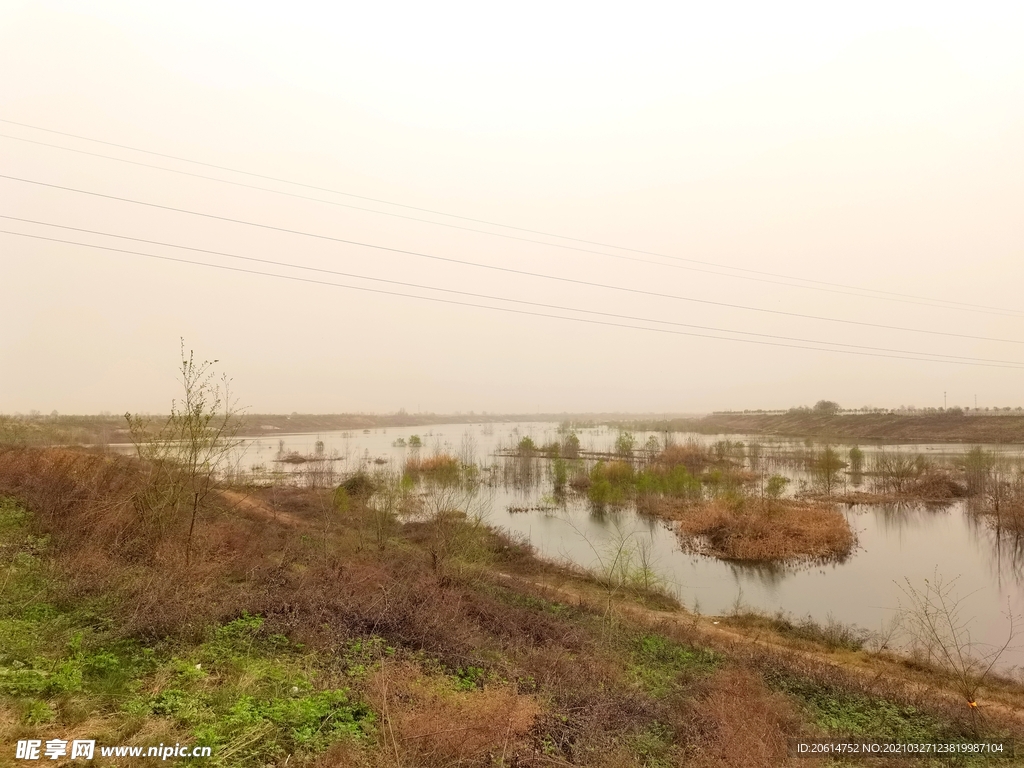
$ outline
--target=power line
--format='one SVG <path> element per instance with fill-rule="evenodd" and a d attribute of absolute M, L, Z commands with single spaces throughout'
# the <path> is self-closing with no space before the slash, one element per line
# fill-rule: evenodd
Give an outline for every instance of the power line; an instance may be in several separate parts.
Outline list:
<path fill-rule="evenodd" d="M 898 326 L 790 312 L 657 292 L 611 285 L 500 266 L 483 264 L 431 254 L 341 238 L 239 219 L 117 196 L 29 179 L 0 174 L 0 178 L 158 209 L 164 210 L 322 240 L 483 269 L 609 290 L 769 314 L 821 321 L 930 335 L 1024 345 L 1023 341 Z"/>
<path fill-rule="evenodd" d="M 392 217 L 405 220 L 506 239 L 602 256 L 630 262 L 648 264 L 667 268 L 801 289 L 819 291 L 862 298 L 882 300 L 941 309 L 950 309 L 989 314 L 1002 317 L 1020 317 L 1023 313 L 1015 313 L 1009 310 L 979 309 L 946 306 L 938 303 L 928 303 L 936 300 L 919 301 L 899 298 L 866 295 L 862 293 L 815 286 L 803 285 L 747 275 L 740 275 L 696 267 L 616 254 L 560 243 L 556 243 L 427 219 L 340 202 L 206 175 L 103 154 L 0 133 L 0 137 L 137 166 L 235 186 L 343 208 Z"/>
<path fill-rule="evenodd" d="M 801 289 L 943 309 L 989 314 L 1002 317 L 1021 317 L 1024 313 L 994 307 L 986 308 L 979 306 L 947 306 L 947 300 L 926 298 L 922 300 L 892 296 L 874 296 L 852 291 L 874 290 L 850 286 L 851 290 L 842 290 L 814 285 L 804 285 L 748 275 L 735 274 L 679 264 L 667 263 L 559 243 L 555 243 L 444 222 L 435 221 L 388 211 L 384 211 L 261 186 L 142 162 L 0 133 L 0 137 L 137 166 L 284 196 L 421 223 L 512 240 L 596 255 L 637 263 L 649 264 L 661 267 Z M 779 276 L 785 279 L 805 279 L 783 276 Z M 735 268 L 722 266 L 727 269 Z"/>
<path fill-rule="evenodd" d="M 606 312 L 505 297 L 376 277 L 298 264 L 176 244 L 11 216 L 0 215 L 0 218 L 114 238 L 179 249 L 269 265 L 376 282 L 399 286 L 447 293 L 494 301 L 500 301 L 542 308 L 576 312 L 632 321 L 643 322 L 781 340 L 918 356 L 924 359 L 940 358 L 1024 366 L 1024 362 L 982 358 L 870 346 L 746 331 Z M 122 253 L 160 258 L 151 254 L 37 235 L 0 230 L 1 233 Z"/>
<path fill-rule="evenodd" d="M 292 281 L 460 306 L 618 328 L 768 346 L 871 357 L 985 367 L 1020 369 L 1024 366 L 1017 363 L 1002 364 L 941 359 L 923 356 L 928 353 L 910 353 L 923 355 L 915 357 L 905 355 L 885 354 L 772 342 L 674 330 L 665 328 L 654 328 L 586 318 L 564 316 L 507 307 L 500 307 L 429 296 L 422 296 L 381 289 L 337 283 L 301 277 L 196 261 L 59 239 L 3 230 L 0 233 L 140 256 L 153 259 Z M 594 313 L 589 310 L 580 310 L 568 307 L 555 307 L 564 311 Z M 426 290 L 447 290 L 423 286 Z M 518 300 L 498 298 L 497 300 L 513 302 Z"/>
<path fill-rule="evenodd" d="M 40 131 L 215 169 L 314 190 L 435 215 L 580 243 L 706 266 L 732 270 L 749 274 L 803 282 L 812 285 L 780 284 L 810 289 L 814 286 L 824 286 L 880 294 L 879 296 L 866 296 L 862 294 L 845 294 L 867 298 L 901 300 L 905 303 L 935 302 L 920 305 L 951 309 L 958 308 L 967 311 L 984 311 L 997 314 L 1021 315 L 1018 310 L 874 289 L 771 272 L 731 266 L 717 263 L 584 239 L 440 211 L 352 193 L 231 167 L 141 148 L 1 118 L 0 122 Z M 281 194 L 294 196 L 331 204 L 335 203 L 276 190 L 268 189 L 157 166 L 145 166 L 163 170 Z M 33 143 L 140 165 L 146 164 L 39 142 Z M 401 216 L 400 217 L 442 226 L 454 225 Z M 384 215 L 400 216 L 394 213 L 347 206 Z M 511 237 L 506 235 L 466 228 L 461 228 L 496 236 Z M 577 248 L 582 251 L 618 258 L 624 257 Z M 726 273 L 710 272 L 716 274 L 733 277 L 743 277 Z M 541 243 L 556 247 L 569 247 L 554 243 Z M 25 141 L 31 140 L 4 135 L 8 138 Z M 541 242 L 522 238 L 511 238 L 535 242 Z M 647 262 L 668 266 L 657 262 Z"/>

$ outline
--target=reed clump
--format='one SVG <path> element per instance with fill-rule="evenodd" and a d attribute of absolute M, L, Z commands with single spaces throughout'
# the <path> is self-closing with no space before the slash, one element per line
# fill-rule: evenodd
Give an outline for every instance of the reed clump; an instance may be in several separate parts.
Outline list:
<path fill-rule="evenodd" d="M 455 479 L 459 477 L 462 465 L 456 456 L 446 453 L 440 453 L 427 457 L 421 457 L 417 455 L 411 455 L 406 459 L 403 469 L 403 475 L 415 479 L 421 477 L 428 477 L 438 479 Z"/>
<path fill-rule="evenodd" d="M 689 547 L 697 551 L 724 559 L 749 562 L 784 561 L 827 561 L 845 558 L 852 550 L 857 540 L 845 517 L 832 507 L 814 503 L 794 501 L 764 501 L 752 498 L 736 499 L 717 498 L 702 503 L 685 505 L 662 504 L 658 515 L 675 521 L 679 532 Z"/>
<path fill-rule="evenodd" d="M 729 623 L 752 630 L 766 629 L 793 639 L 804 640 L 833 651 L 860 651 L 874 638 L 871 632 L 857 626 L 840 622 L 830 615 L 823 621 L 818 621 L 810 616 L 796 618 L 781 611 L 773 615 L 737 605 L 737 609 L 728 616 Z M 883 645 L 882 639 L 878 639 L 878 645 Z"/>
<path fill-rule="evenodd" d="M 685 467 L 690 473 L 697 474 L 707 467 L 715 463 L 716 459 L 712 456 L 710 452 L 696 443 L 687 443 L 685 444 L 673 444 L 666 447 L 654 458 L 653 463 L 665 467 Z"/>
<path fill-rule="evenodd" d="M 754 475 L 728 458 L 717 458 L 714 453 L 694 444 L 668 446 L 645 462 L 635 462 L 622 458 L 606 461 L 599 461 L 592 467 L 587 481 L 579 486 L 586 489 L 590 500 L 597 506 L 611 505 L 617 506 L 633 501 L 643 511 L 652 512 L 658 501 L 664 499 L 695 501 L 702 499 L 705 495 L 740 494 L 754 479 Z"/>

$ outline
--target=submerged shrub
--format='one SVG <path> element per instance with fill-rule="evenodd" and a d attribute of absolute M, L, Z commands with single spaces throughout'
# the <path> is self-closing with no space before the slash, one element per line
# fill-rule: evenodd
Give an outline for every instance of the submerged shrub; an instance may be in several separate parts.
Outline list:
<path fill-rule="evenodd" d="M 764 490 L 766 496 L 772 499 L 779 499 L 783 494 L 790 480 L 783 476 L 777 474 L 771 476 L 766 482 Z"/>
<path fill-rule="evenodd" d="M 692 473 L 697 473 L 714 462 L 711 455 L 703 448 L 695 443 L 689 443 L 681 445 L 668 445 L 656 458 L 657 463 L 668 466 L 682 466 Z"/>
<path fill-rule="evenodd" d="M 854 446 L 850 450 L 848 455 L 849 459 L 849 464 L 851 473 L 856 474 L 860 474 L 863 470 L 864 452 L 858 446 Z"/>
<path fill-rule="evenodd" d="M 562 455 L 573 460 L 579 456 L 580 448 L 580 441 L 578 436 L 573 431 L 564 438 L 562 446 Z"/>
<path fill-rule="evenodd" d="M 374 482 L 367 473 L 360 470 L 342 482 L 338 488 L 339 492 L 344 492 L 347 497 L 353 497 L 364 498 L 372 494 L 374 490 Z"/>
<path fill-rule="evenodd" d="M 847 466 L 846 462 L 842 461 L 838 452 L 830 446 L 826 446 L 823 451 L 814 458 L 812 465 L 812 473 L 816 486 L 830 497 L 839 484 L 841 470 Z"/>
<path fill-rule="evenodd" d="M 560 492 L 564 490 L 568 479 L 568 464 L 563 458 L 556 458 L 552 463 L 552 473 L 553 485 L 556 492 Z"/>
<path fill-rule="evenodd" d="M 615 448 L 615 452 L 619 455 L 625 457 L 631 457 L 636 444 L 636 438 L 629 432 L 621 432 L 616 439 Z"/>
<path fill-rule="evenodd" d="M 962 463 L 966 478 L 969 492 L 973 495 L 984 493 L 989 483 L 989 478 L 995 463 L 995 455 L 979 446 L 974 446 L 963 456 Z"/>

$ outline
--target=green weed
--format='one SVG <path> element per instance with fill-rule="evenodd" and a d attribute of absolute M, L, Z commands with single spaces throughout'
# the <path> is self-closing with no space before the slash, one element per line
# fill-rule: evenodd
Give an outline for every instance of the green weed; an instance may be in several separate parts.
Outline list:
<path fill-rule="evenodd" d="M 207 642 L 172 653 L 168 647 L 145 648 L 138 641 L 106 637 L 93 605 L 67 609 L 47 601 L 53 587 L 42 561 L 48 543 L 28 533 L 29 513 L 9 500 L 0 500 L 0 532 L 3 536 L 0 567 L 0 692 L 27 727 L 65 721 L 69 712 L 113 718 L 115 730 L 140 719 L 164 719 L 170 727 L 187 732 L 195 743 L 214 747 L 214 765 L 262 765 L 293 753 L 316 754 L 342 738 L 359 738 L 372 729 L 375 715 L 346 689 L 317 686 L 318 660 L 282 635 L 266 632 L 263 618 L 247 614 L 211 630 Z M 394 653 L 378 637 L 353 642 L 345 660 L 355 666 L 383 653 Z"/>
<path fill-rule="evenodd" d="M 712 651 L 684 645 L 658 634 L 647 634 L 635 638 L 631 644 L 627 671 L 639 686 L 656 698 L 662 698 L 668 695 L 682 682 L 707 673 L 714 669 L 720 662 L 719 656 Z"/>
<path fill-rule="evenodd" d="M 914 706 L 895 703 L 886 699 L 873 697 L 809 679 L 785 673 L 769 673 L 767 682 L 773 687 L 798 700 L 806 711 L 814 725 L 833 734 L 860 736 L 908 742 L 931 742 L 958 739 L 967 735 L 952 732 L 950 727 Z"/>
<path fill-rule="evenodd" d="M 669 768 L 677 764 L 673 759 L 675 751 L 674 742 L 674 735 L 669 727 L 656 721 L 643 730 L 626 739 L 629 750 L 639 759 L 640 764 L 646 768 Z"/>
<path fill-rule="evenodd" d="M 167 688 L 159 693 L 134 698 L 125 709 L 136 717 L 160 716 L 191 733 L 197 743 L 213 747 L 214 755 L 225 764 L 261 764 L 295 752 L 317 753 L 341 738 L 362 736 L 371 728 L 375 717 L 368 707 L 354 699 L 348 688 L 316 690 L 314 660 L 304 656 L 302 647 L 289 642 L 283 635 L 265 633 L 262 617 L 245 615 L 215 629 L 207 642 L 192 650 L 186 657 L 173 659 L 165 666 L 174 672 Z"/>

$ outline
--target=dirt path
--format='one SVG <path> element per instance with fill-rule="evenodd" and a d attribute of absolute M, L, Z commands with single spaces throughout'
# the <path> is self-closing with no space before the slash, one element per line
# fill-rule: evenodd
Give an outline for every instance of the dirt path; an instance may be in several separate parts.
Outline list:
<path fill-rule="evenodd" d="M 255 498 L 238 491 L 224 489 L 218 492 L 230 511 L 239 510 L 255 518 L 273 521 L 289 527 L 298 527 L 309 523 L 293 513 L 277 509 L 269 505 L 261 499 Z"/>

